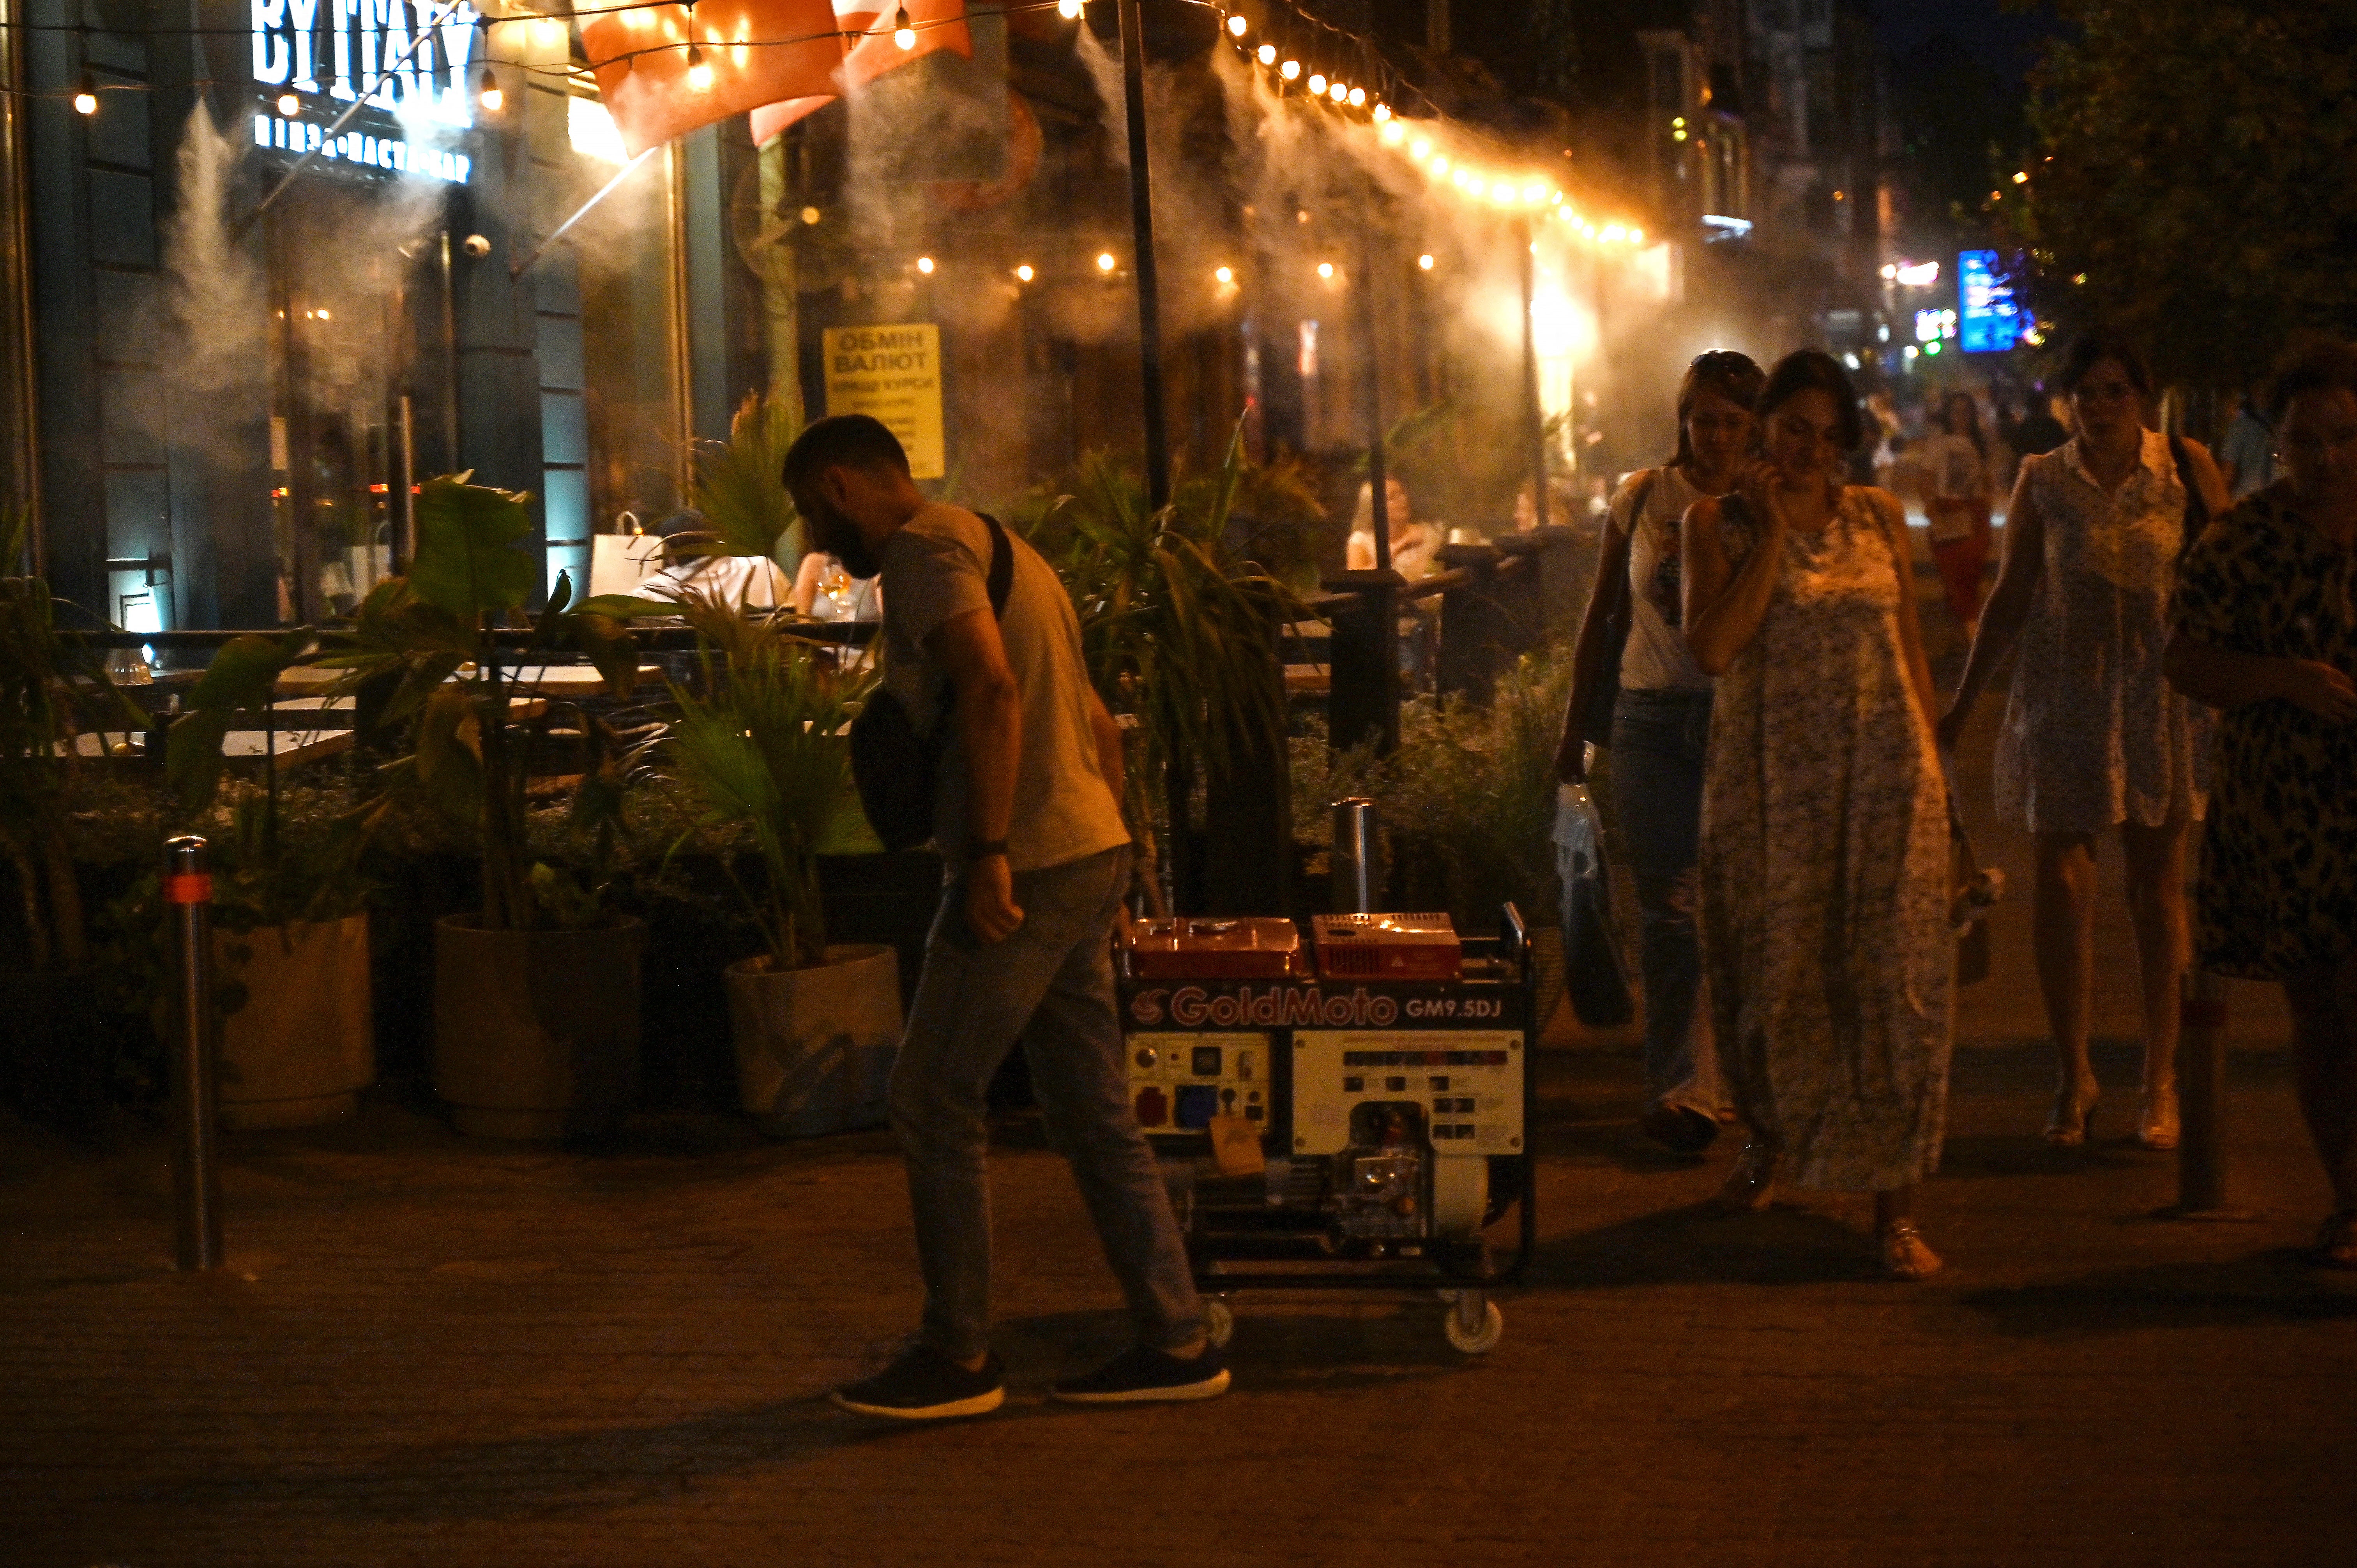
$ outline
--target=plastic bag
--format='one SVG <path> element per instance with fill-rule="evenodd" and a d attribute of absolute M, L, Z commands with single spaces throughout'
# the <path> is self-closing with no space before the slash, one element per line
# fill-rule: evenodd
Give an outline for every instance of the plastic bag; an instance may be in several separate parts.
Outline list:
<path fill-rule="evenodd" d="M 1588 1027 L 1615 1027 L 1632 1021 L 1634 1011 L 1614 922 L 1600 822 L 1588 790 L 1583 784 L 1560 787 L 1554 838 L 1561 883 L 1566 992 L 1577 1016 Z"/>

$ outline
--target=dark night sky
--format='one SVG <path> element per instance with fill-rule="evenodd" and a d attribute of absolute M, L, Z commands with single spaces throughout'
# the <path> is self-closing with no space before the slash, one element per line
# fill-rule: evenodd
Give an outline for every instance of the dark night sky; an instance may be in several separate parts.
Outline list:
<path fill-rule="evenodd" d="M 2051 27 L 2051 8 L 2042 4 L 2028 9 L 2001 4 L 1999 0 L 1876 0 L 1874 6 L 1878 29 L 1890 55 L 1903 56 L 1943 34 L 1973 50 L 1984 64 L 2011 81 L 2018 81 L 2037 56 L 2039 42 Z"/>

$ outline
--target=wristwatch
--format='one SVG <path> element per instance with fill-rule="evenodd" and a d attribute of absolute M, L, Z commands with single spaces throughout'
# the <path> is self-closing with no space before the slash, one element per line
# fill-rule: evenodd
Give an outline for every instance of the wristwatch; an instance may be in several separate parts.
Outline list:
<path fill-rule="evenodd" d="M 1007 854 L 1007 842 L 1002 838 L 969 845 L 967 855 L 968 860 L 977 860 L 993 857 L 1004 858 Z"/>

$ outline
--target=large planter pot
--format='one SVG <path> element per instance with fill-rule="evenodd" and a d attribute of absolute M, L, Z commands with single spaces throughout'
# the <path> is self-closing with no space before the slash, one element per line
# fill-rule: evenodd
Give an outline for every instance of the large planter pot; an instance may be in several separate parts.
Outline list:
<path fill-rule="evenodd" d="M 634 1097 L 639 1066 L 641 959 L 646 927 L 635 918 L 586 930 L 485 930 L 475 915 L 444 917 L 436 925 L 434 1078 L 436 1091 L 451 1104 L 458 1131 L 479 1136 L 545 1140 L 602 1131 L 617 1120 Z"/>
<path fill-rule="evenodd" d="M 335 921 L 304 922 L 241 933 L 215 932 L 218 973 L 242 983 L 247 999 L 221 1023 L 219 1112 L 223 1125 L 240 1130 L 317 1125 L 349 1116 L 357 1109 L 359 1091 L 375 1078 L 368 918 L 363 912 Z"/>
<path fill-rule="evenodd" d="M 828 964 L 793 971 L 773 970 L 766 955 L 730 965 L 725 974 L 744 1107 L 763 1132 L 778 1136 L 812 1136 L 886 1123 L 888 1079 L 903 1027 L 897 957 L 889 946 L 847 945 L 828 947 Z"/>

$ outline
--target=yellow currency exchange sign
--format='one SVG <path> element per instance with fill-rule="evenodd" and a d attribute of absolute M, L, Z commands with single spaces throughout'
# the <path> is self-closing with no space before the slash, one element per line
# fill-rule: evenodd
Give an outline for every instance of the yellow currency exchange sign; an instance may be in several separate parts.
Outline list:
<path fill-rule="evenodd" d="M 878 419 L 903 443 L 915 478 L 939 478 L 946 473 L 939 332 L 935 323 L 853 327 L 824 329 L 825 403 L 828 414 L 863 413 Z"/>

